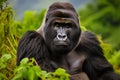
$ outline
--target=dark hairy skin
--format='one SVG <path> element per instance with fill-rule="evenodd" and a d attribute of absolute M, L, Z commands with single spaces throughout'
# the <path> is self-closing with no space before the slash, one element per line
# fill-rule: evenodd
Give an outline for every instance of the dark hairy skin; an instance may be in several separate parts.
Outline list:
<path fill-rule="evenodd" d="M 49 8 L 46 14 L 46 16 L 42 26 L 37 30 L 35 31 L 30 31 L 26 32 L 20 40 L 19 43 L 17 53 L 17 64 L 18 66 L 21 60 L 22 59 L 26 57 L 32 58 L 33 57 L 35 58 L 38 64 L 42 69 L 47 71 L 49 72 L 54 71 L 58 68 L 62 68 L 66 70 L 70 75 L 71 73 L 70 80 L 120 80 L 120 75 L 116 74 L 113 69 L 112 65 L 105 59 L 102 48 L 101 49 L 100 44 L 99 42 L 94 34 L 88 31 L 86 31 L 82 32 L 80 28 L 79 23 L 78 15 L 72 4 L 71 4 L 67 2 L 54 2 Z"/>

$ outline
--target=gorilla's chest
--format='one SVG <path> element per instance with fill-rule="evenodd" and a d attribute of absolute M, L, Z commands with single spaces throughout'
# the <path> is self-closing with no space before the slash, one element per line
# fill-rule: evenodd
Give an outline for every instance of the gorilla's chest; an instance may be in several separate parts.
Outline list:
<path fill-rule="evenodd" d="M 69 64 L 69 67 L 68 65 L 70 73 L 74 73 L 72 74 L 77 73 L 82 71 L 82 67 L 86 57 L 84 57 L 86 56 L 81 53 L 80 54 L 73 52 L 75 53 L 70 53 L 67 58 L 67 60 Z"/>
<path fill-rule="evenodd" d="M 71 53 L 69 53 L 65 58 L 64 56 L 64 60 L 63 58 L 61 63 L 57 62 L 59 63 L 57 63 L 53 61 L 51 62 L 52 66 L 56 68 L 60 68 L 60 67 L 64 69 L 69 73 L 71 74 L 75 74 L 81 72 L 82 72 L 82 67 L 84 62 L 86 58 L 86 56 L 81 53 L 77 54 L 79 53 L 73 52 Z"/>

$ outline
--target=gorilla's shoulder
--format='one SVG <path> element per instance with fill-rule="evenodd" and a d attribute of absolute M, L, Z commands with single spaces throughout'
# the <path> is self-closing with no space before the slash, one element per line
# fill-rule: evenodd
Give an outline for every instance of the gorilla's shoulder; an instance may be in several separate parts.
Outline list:
<path fill-rule="evenodd" d="M 22 37 L 19 42 L 19 44 L 22 46 L 20 47 L 27 46 L 31 48 L 30 45 L 33 46 L 34 46 L 33 49 L 36 45 L 37 48 L 39 44 L 39 48 L 41 44 L 42 45 L 44 43 L 44 39 L 43 38 L 38 32 L 34 31 L 27 31 Z"/>
<path fill-rule="evenodd" d="M 89 31 L 85 31 L 81 33 L 81 38 L 80 43 L 78 47 L 78 49 L 91 54 L 94 55 L 99 55 L 103 54 L 103 51 L 100 45 L 100 43 L 95 34 Z"/>
<path fill-rule="evenodd" d="M 39 37 L 37 38 L 42 38 L 40 34 L 38 32 L 34 31 L 27 31 L 23 36 L 22 38 L 32 38 L 30 39 L 34 38 Z"/>
<path fill-rule="evenodd" d="M 89 43 L 96 44 L 100 44 L 100 43 L 95 34 L 89 31 L 83 31 L 81 34 L 81 43 Z"/>
<path fill-rule="evenodd" d="M 43 52 L 45 51 L 43 51 L 45 47 L 44 46 L 44 41 L 42 37 L 38 32 L 34 31 L 27 31 L 22 37 L 19 41 L 18 47 L 17 50 L 17 65 L 19 65 L 21 59 L 25 57 L 29 57 L 29 58 L 33 57 L 37 60 L 41 58 L 38 57 L 41 57 L 42 53 L 41 52 L 45 53 Z"/>

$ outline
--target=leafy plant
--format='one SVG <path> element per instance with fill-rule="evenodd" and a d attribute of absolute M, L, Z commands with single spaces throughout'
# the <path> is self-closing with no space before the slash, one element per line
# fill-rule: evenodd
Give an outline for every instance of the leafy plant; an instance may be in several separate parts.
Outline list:
<path fill-rule="evenodd" d="M 5 54 L 1 56 L 3 57 L 0 58 L 0 80 L 7 79 L 6 75 L 3 73 L 4 69 L 7 68 L 8 63 L 7 65 L 8 60 L 12 57 L 11 56 L 10 54 Z"/>
<path fill-rule="evenodd" d="M 120 51 L 115 51 L 111 58 L 109 60 L 111 64 L 112 62 L 114 69 L 115 67 L 115 71 L 120 74 L 120 59 L 119 61 L 120 57 Z"/>
<path fill-rule="evenodd" d="M 16 67 L 15 71 L 15 75 L 13 79 L 11 80 L 21 80 L 25 79 L 26 80 L 40 80 L 38 79 L 47 80 L 69 80 L 69 74 L 66 73 L 64 69 L 59 68 L 54 72 L 47 72 L 43 70 L 42 71 L 38 65 L 33 65 L 36 63 L 35 59 L 32 58 L 30 61 L 28 58 L 24 58 L 20 63 L 20 65 Z"/>
<path fill-rule="evenodd" d="M 8 7 L 8 3 L 7 0 L 1 0 L 0 3 L 0 80 L 11 80 L 12 75 L 13 73 L 13 69 L 15 65 L 16 53 L 15 55 L 16 51 L 16 49 L 18 42 L 17 44 L 18 40 L 17 25 L 15 23 L 14 16 L 13 18 L 14 13 L 13 9 L 9 6 Z"/>

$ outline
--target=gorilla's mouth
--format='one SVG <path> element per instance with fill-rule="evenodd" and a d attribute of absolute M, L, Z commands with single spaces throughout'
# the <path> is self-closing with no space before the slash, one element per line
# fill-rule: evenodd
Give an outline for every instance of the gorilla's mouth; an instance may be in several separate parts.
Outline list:
<path fill-rule="evenodd" d="M 53 46 L 54 48 L 56 53 L 63 53 L 64 54 L 69 52 L 70 45 L 71 44 L 65 41 L 58 41 L 56 42 L 55 42 Z"/>
<path fill-rule="evenodd" d="M 67 46 L 69 45 L 67 42 L 63 41 L 58 41 L 60 42 L 55 42 L 55 46 L 64 46 L 62 47 Z"/>
<path fill-rule="evenodd" d="M 58 40 L 56 37 L 53 41 L 53 45 L 56 47 L 69 47 L 70 46 L 70 42 L 67 38 L 67 40 Z"/>

